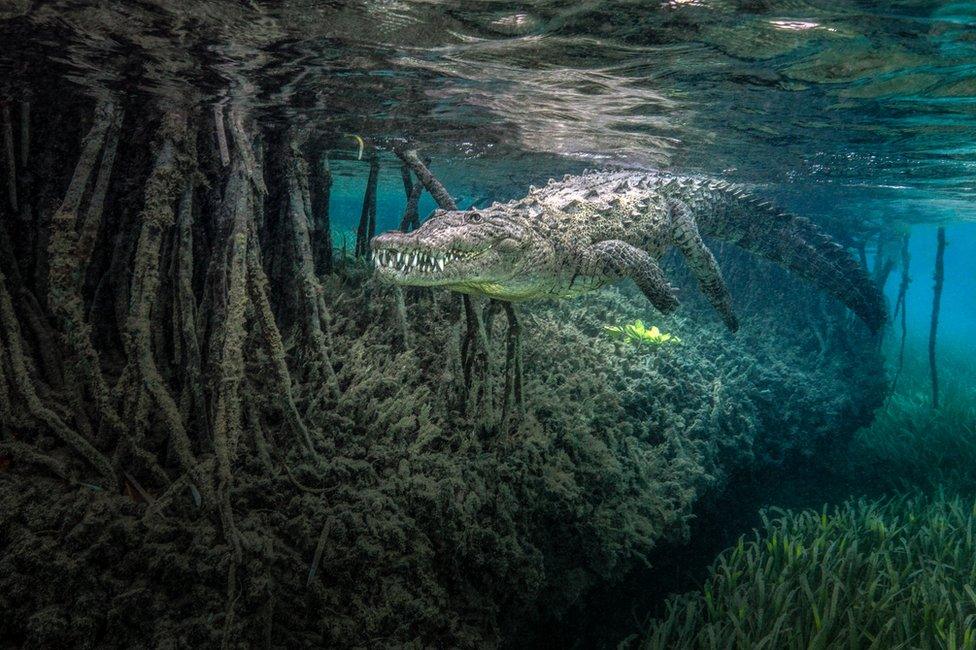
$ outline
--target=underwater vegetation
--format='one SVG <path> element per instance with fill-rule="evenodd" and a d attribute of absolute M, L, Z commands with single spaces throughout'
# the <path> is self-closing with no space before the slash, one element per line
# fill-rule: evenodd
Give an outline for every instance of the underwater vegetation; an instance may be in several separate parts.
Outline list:
<path fill-rule="evenodd" d="M 848 453 L 853 474 L 867 479 L 869 484 L 890 489 L 913 487 L 934 488 L 947 484 L 967 489 L 976 488 L 976 372 L 963 361 L 952 364 L 943 364 L 943 390 L 938 408 L 932 408 L 930 379 L 921 364 L 917 363 L 902 377 L 896 390 L 877 413 L 873 422 L 855 434 Z"/>
<path fill-rule="evenodd" d="M 970 492 L 961 496 L 939 491 L 930 496 L 918 493 L 877 500 L 850 500 L 832 510 L 791 512 L 772 509 L 763 514 L 762 530 L 718 556 L 702 591 L 669 600 L 665 617 L 653 623 L 641 647 L 646 649 L 685 648 L 947 648 L 976 649 L 976 500 Z"/>
<path fill-rule="evenodd" d="M 676 598 L 648 645 L 896 643 L 966 647 L 972 644 L 972 503 L 963 493 L 965 466 L 973 464 L 971 395 L 942 363 L 952 313 L 939 334 L 942 283 L 950 311 L 959 277 L 944 229 L 938 230 L 926 382 L 907 370 L 891 396 L 882 355 L 893 324 L 904 336 L 920 301 L 909 288 L 909 223 L 952 221 L 972 205 L 966 116 L 973 90 L 965 60 L 973 44 L 955 4 L 936 22 L 908 3 L 827 11 L 818 3 L 351 0 L 329 1 L 17 0 L 0 8 L 0 367 L 0 648 L 590 648 L 589 637 L 616 645 L 673 592 L 687 591 L 717 552 L 755 522 L 756 511 L 795 485 L 834 483 L 832 505 L 848 497 L 853 475 L 872 487 L 837 509 L 768 513 L 762 532 L 723 554 L 703 592 Z M 877 498 L 902 482 L 931 488 L 952 478 L 960 489 Z M 898 267 L 903 284 L 891 310 L 882 289 Z M 893 622 L 870 600 L 920 620 Z M 648 599 L 629 598 L 644 583 Z"/>
<path fill-rule="evenodd" d="M 638 319 L 630 323 L 620 326 L 604 326 L 604 330 L 613 338 L 619 339 L 638 346 L 648 345 L 653 346 L 658 346 L 670 343 L 675 344 L 680 343 L 681 339 L 669 333 L 662 333 L 656 325 L 647 328 L 642 320 Z"/>
<path fill-rule="evenodd" d="M 723 263 L 748 309 L 741 332 L 732 339 L 703 298 L 688 298 L 686 314 L 662 320 L 661 327 L 682 333 L 682 346 L 663 345 L 655 356 L 607 339 L 606 322 L 631 322 L 647 310 L 639 291 L 610 289 L 573 302 L 543 303 L 524 311 L 524 410 L 517 423 L 505 424 L 503 411 L 505 346 L 503 321 L 486 312 L 487 367 L 473 373 L 467 394 L 459 342 L 464 340 L 461 305 L 448 293 L 406 290 L 401 311 L 388 288 L 371 281 L 361 263 L 342 263 L 320 280 L 340 395 L 329 409 L 318 408 L 313 384 L 299 384 L 298 403 L 317 432 L 315 457 L 305 454 L 263 390 L 250 393 L 228 496 L 246 558 L 228 616 L 227 576 L 234 558 L 216 520 L 197 507 L 184 481 L 164 490 L 142 481 L 147 500 L 75 483 L 80 463 L 50 435 L 20 425 L 1 450 L 12 459 L 0 476 L 0 541 L 0 611 L 0 636 L 35 646 L 72 646 L 105 642 L 133 645 L 217 645 L 228 636 L 242 643 L 347 647 L 361 645 L 484 647 L 518 644 L 521 634 L 541 618 L 557 619 L 584 594 L 643 564 L 660 541 L 684 539 L 695 503 L 721 488 L 729 473 L 805 455 L 845 437 L 867 420 L 882 396 L 880 360 L 859 323 L 850 323 L 842 306 L 817 303 L 815 290 L 794 284 L 781 271 L 782 291 L 753 291 L 770 273 L 737 255 L 723 255 Z M 256 352 L 245 359 L 248 384 L 267 385 L 266 355 Z M 805 326 L 809 321 L 833 323 L 837 333 L 827 337 Z M 152 428 L 142 444 L 160 444 L 165 429 Z"/>
<path fill-rule="evenodd" d="M 700 591 L 669 598 L 662 618 L 651 622 L 641 648 L 893 648 L 976 648 L 976 499 L 976 411 L 972 368 L 961 362 L 944 368 L 944 392 L 938 408 L 932 408 L 928 368 L 915 359 L 871 424 L 856 432 L 834 477 L 842 483 L 858 476 L 858 486 L 846 485 L 841 490 L 866 492 L 866 496 L 850 498 L 834 508 L 787 510 L 772 508 L 762 514 L 761 528 L 718 556 Z"/>

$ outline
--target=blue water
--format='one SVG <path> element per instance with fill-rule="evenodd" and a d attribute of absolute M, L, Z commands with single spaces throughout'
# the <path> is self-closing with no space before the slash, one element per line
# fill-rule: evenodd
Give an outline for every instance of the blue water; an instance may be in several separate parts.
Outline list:
<path fill-rule="evenodd" d="M 939 325 L 939 341 L 946 353 L 963 358 L 976 356 L 976 234 L 976 223 L 956 223 L 946 227 L 945 276 Z M 920 225 L 912 228 L 909 248 L 911 257 L 910 276 L 912 280 L 906 296 L 908 340 L 917 346 L 927 342 L 931 313 L 937 225 Z M 886 286 L 886 293 L 893 305 L 896 298 L 900 279 L 899 273 L 895 271 Z"/>

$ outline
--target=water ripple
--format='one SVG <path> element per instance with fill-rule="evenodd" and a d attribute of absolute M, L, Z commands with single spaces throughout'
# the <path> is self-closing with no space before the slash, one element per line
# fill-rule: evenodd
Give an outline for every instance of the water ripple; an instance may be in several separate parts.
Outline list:
<path fill-rule="evenodd" d="M 246 101 L 272 119 L 296 121 L 320 130 L 361 133 L 378 140 L 410 137 L 437 151 L 491 169 L 513 183 L 589 163 L 663 167 L 726 174 L 795 200 L 799 196 L 843 196 L 818 207 L 857 218 L 881 200 L 898 205 L 899 219 L 974 219 L 972 171 L 976 161 L 976 8 L 973 2 L 742 0 L 583 1 L 429 0 L 242 1 L 18 0 L 0 6 L 0 71 L 7 80 L 6 93 L 31 83 L 71 84 L 91 94 L 144 93 L 177 102 Z"/>

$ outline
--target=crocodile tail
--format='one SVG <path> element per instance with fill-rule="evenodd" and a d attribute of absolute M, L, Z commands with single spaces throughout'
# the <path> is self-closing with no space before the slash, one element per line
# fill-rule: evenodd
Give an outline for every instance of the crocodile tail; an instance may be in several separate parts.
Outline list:
<path fill-rule="evenodd" d="M 739 190 L 726 189 L 719 192 L 722 196 L 715 206 L 704 215 L 703 233 L 732 243 L 787 268 L 795 274 L 812 282 L 841 301 L 863 320 L 872 332 L 876 332 L 886 323 L 887 315 L 883 295 L 864 269 L 846 249 L 809 220 L 782 212 L 771 205 L 749 197 Z"/>

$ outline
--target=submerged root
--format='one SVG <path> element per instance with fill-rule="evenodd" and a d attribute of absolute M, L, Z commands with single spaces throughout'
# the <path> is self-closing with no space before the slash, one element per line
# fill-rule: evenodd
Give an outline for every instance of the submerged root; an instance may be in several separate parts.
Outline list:
<path fill-rule="evenodd" d="M 514 308 L 510 302 L 503 302 L 504 307 L 508 320 L 508 331 L 506 347 L 505 387 L 503 400 L 502 419 L 503 423 L 508 424 L 508 419 L 514 409 L 520 409 L 523 403 L 522 388 L 522 370 L 521 329 Z"/>
<path fill-rule="evenodd" d="M 369 244 L 375 233 L 376 199 L 379 165 L 376 153 L 372 151 L 369 159 L 370 169 L 364 196 L 362 209 L 358 226 L 355 253 L 355 257 L 368 257 L 370 252 Z"/>
<path fill-rule="evenodd" d="M 332 273 L 333 268 L 330 217 L 329 211 L 332 181 L 332 175 L 327 151 L 318 156 L 318 163 L 315 167 L 311 187 L 313 229 L 312 234 L 312 248 L 316 274 L 320 276 Z"/>
<path fill-rule="evenodd" d="M 420 199 L 424 186 L 421 182 L 413 183 L 411 176 L 411 169 L 409 164 L 404 161 L 401 171 L 407 201 L 399 228 L 401 231 L 405 232 L 418 228 L 420 222 L 418 208 Z"/>
<path fill-rule="evenodd" d="M 928 348 L 928 353 L 931 379 L 932 401 L 932 408 L 938 408 L 940 396 L 938 370 L 936 358 L 936 344 L 944 279 L 944 256 L 946 244 L 945 226 L 940 226 L 937 231 L 937 246 L 933 278 L 934 284 Z"/>
<path fill-rule="evenodd" d="M 139 219 L 139 236 L 137 242 L 128 316 L 125 323 L 125 338 L 129 361 L 127 372 L 132 383 L 122 389 L 132 395 L 146 389 L 159 408 L 159 414 L 169 429 L 172 447 L 182 469 L 190 474 L 193 481 L 205 494 L 209 492 L 209 485 L 199 470 L 179 408 L 159 370 L 153 354 L 153 311 L 160 285 L 160 258 L 163 232 L 175 223 L 174 205 L 181 192 L 187 171 L 187 154 L 179 149 L 186 141 L 186 115 L 172 111 L 164 117 L 159 135 L 160 139 L 159 148 L 145 190 L 145 203 Z"/>
<path fill-rule="evenodd" d="M 284 215 L 290 231 L 291 247 L 290 256 L 293 261 L 295 278 L 299 297 L 299 306 L 302 326 L 311 348 L 313 363 L 312 373 L 318 373 L 333 399 L 338 400 L 341 393 L 337 377 L 331 361 L 326 335 L 322 327 L 322 309 L 324 305 L 321 295 L 321 287 L 315 275 L 309 228 L 310 218 L 310 202 L 308 198 L 307 165 L 301 157 L 298 138 L 293 132 L 289 137 L 286 155 L 286 190 L 287 194 Z"/>
<path fill-rule="evenodd" d="M 7 174 L 7 186 L 8 198 L 11 208 L 14 212 L 18 212 L 17 179 L 17 165 L 15 155 L 13 136 L 13 130 L 9 104 L 3 103 L 0 111 L 2 118 L 3 140 L 6 160 Z"/>
<path fill-rule="evenodd" d="M 292 379 L 288 367 L 281 335 L 276 323 L 268 297 L 268 282 L 259 258 L 257 245 L 252 238 L 252 244 L 248 253 L 248 286 L 267 354 L 272 366 L 274 384 L 284 402 L 283 409 L 286 420 L 302 446 L 308 451 L 313 451 L 313 446 L 309 432 L 298 410 L 292 388 Z"/>
<path fill-rule="evenodd" d="M 192 283 L 193 279 L 193 208 L 194 186 L 192 181 L 188 181 L 180 198 L 174 248 L 175 268 L 175 280 L 174 321 L 176 332 L 173 340 L 178 343 L 179 356 L 175 364 L 183 367 L 184 412 L 184 422 L 192 422 L 203 436 L 208 437 L 210 431 L 204 389 L 200 343 L 196 325 L 197 321 L 196 304 Z"/>
<path fill-rule="evenodd" d="M 49 306 L 59 323 L 65 348 L 73 365 L 72 374 L 90 389 L 102 419 L 115 430 L 121 432 L 125 428 L 113 404 L 110 390 L 102 372 L 100 358 L 92 343 L 91 326 L 85 314 L 82 286 L 98 227 L 102 217 L 102 208 L 114 161 L 121 115 L 110 102 L 103 102 L 96 109 L 94 122 L 82 144 L 82 152 L 62 202 L 51 221 L 52 231 L 49 247 Z M 79 235 L 75 226 L 84 196 L 100 153 L 101 162 L 84 221 Z M 74 390 L 80 392 L 80 386 Z"/>
<path fill-rule="evenodd" d="M 230 163 L 230 156 L 224 123 L 223 106 L 220 102 L 214 104 L 213 109 L 213 115 L 216 137 L 221 163 L 223 167 L 227 167 Z"/>
<path fill-rule="evenodd" d="M 59 415 L 45 405 L 39 397 L 27 369 L 27 364 L 22 345 L 21 332 L 7 287 L 4 275 L 0 272 L 0 324 L 2 328 L 14 381 L 19 393 L 24 400 L 30 415 L 45 425 L 67 445 L 86 460 L 114 485 L 116 481 L 115 472 L 109 459 L 89 442 L 68 426 Z"/>
<path fill-rule="evenodd" d="M 415 173 L 420 181 L 432 196 L 440 208 L 447 210 L 457 210 L 457 205 L 445 188 L 421 160 L 415 149 L 396 148 L 395 153 Z"/>

